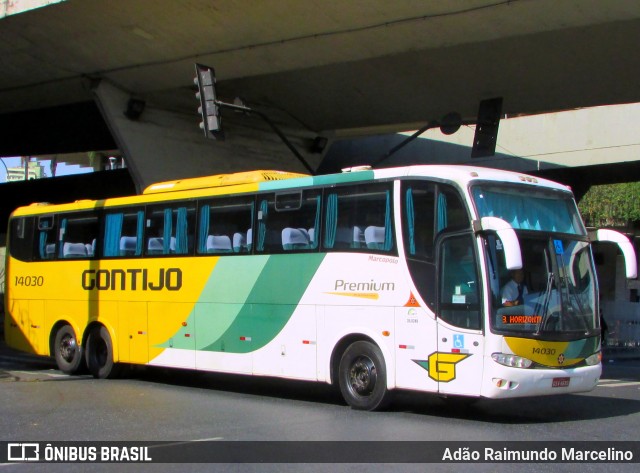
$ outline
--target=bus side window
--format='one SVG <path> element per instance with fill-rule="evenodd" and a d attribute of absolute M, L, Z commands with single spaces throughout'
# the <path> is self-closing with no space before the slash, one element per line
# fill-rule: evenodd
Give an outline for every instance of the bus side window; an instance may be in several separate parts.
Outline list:
<path fill-rule="evenodd" d="M 22 261 L 31 261 L 35 259 L 40 259 L 37 250 L 34 252 L 34 227 L 35 217 L 20 217 L 11 219 L 10 227 L 9 254 L 13 257 Z"/>
<path fill-rule="evenodd" d="M 58 257 L 66 259 L 83 258 L 91 258 L 95 256 L 99 225 L 98 216 L 90 211 L 79 214 L 62 215 L 59 219 L 60 225 L 58 235 Z M 45 252 L 47 251 L 47 247 L 45 247 Z"/>
<path fill-rule="evenodd" d="M 328 251 L 343 251 L 347 250 L 372 252 L 390 252 L 395 249 L 392 212 L 392 194 L 390 184 L 379 184 L 346 186 L 328 190 L 325 199 L 325 213 L 323 241 L 324 248 Z"/>
<path fill-rule="evenodd" d="M 438 192 L 436 209 L 437 221 L 437 232 L 446 231 L 450 231 L 470 228 L 470 219 L 458 192 L 449 186 L 439 185 Z"/>
<path fill-rule="evenodd" d="M 194 241 L 195 217 L 195 204 L 182 202 L 171 206 L 157 206 L 149 207 L 147 211 L 145 238 L 145 251 L 147 255 L 184 255 L 192 253 Z"/>
<path fill-rule="evenodd" d="M 413 281 L 418 292 L 431 309 L 435 311 L 436 293 L 436 270 L 434 245 L 435 227 L 435 184 L 424 180 L 404 181 L 402 185 L 402 214 L 404 246 L 407 263 Z"/>
<path fill-rule="evenodd" d="M 432 261 L 434 254 L 435 197 L 435 187 L 433 183 L 423 181 L 405 182 L 403 188 L 403 233 L 407 258 L 425 261 Z"/>
<path fill-rule="evenodd" d="M 452 325 L 472 329 L 480 329 L 481 325 L 478 269 L 474 249 L 474 239 L 470 233 L 448 237 L 447 233 L 463 230 L 470 228 L 470 219 L 458 192 L 452 186 L 438 185 L 438 194 L 436 198 L 436 226 L 438 235 L 442 235 L 440 250 L 440 264 L 439 317 Z"/>
<path fill-rule="evenodd" d="M 251 228 L 254 211 L 254 197 L 242 196 L 244 197 L 224 198 L 204 201 L 199 204 L 199 215 L 197 253 L 202 254 L 234 254 L 249 253 L 251 249 L 250 245 L 252 232 Z"/>
<path fill-rule="evenodd" d="M 310 190 L 260 196 L 257 217 L 257 232 L 256 251 L 270 253 L 277 253 L 295 251 L 312 251 L 318 249 L 319 244 L 321 193 L 317 190 Z"/>
<path fill-rule="evenodd" d="M 56 255 L 57 231 L 56 233 L 54 217 L 53 215 L 38 217 L 35 242 L 36 248 L 35 254 L 37 260 L 48 260 L 55 259 Z"/>
<path fill-rule="evenodd" d="M 478 273 L 475 255 L 473 249 L 475 243 L 470 233 L 446 238 L 442 241 L 440 252 L 440 299 L 439 317 L 452 325 L 472 329 L 480 329 L 481 327 Z"/>
<path fill-rule="evenodd" d="M 111 212 L 106 214 L 105 219 L 103 241 L 103 257 L 125 257 L 138 256 L 142 255 L 144 227 L 144 211 L 136 209 L 120 209 L 123 211 L 117 212 Z"/>

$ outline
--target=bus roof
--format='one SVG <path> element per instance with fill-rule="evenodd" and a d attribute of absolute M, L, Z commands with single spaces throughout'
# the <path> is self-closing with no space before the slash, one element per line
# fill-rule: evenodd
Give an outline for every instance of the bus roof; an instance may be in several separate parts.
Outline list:
<path fill-rule="evenodd" d="M 461 165 L 426 165 L 422 166 L 410 166 L 406 168 L 409 175 L 426 175 L 434 177 L 439 177 L 456 182 L 462 187 L 466 187 L 473 181 L 483 181 L 481 180 L 520 184 L 525 184 L 542 187 L 571 192 L 571 187 L 550 180 L 530 175 L 520 172 L 503 170 L 479 166 Z M 426 170 L 427 174 L 422 170 Z"/>
<path fill-rule="evenodd" d="M 36 203 L 15 210 L 13 215 L 43 214 L 60 211 L 71 211 L 98 207 L 149 203 L 167 200 L 204 197 L 208 195 L 222 195 L 262 191 L 278 191 L 306 187 L 341 184 L 349 182 L 368 181 L 375 179 L 390 179 L 402 177 L 428 177 L 456 183 L 463 189 L 474 181 L 491 181 L 549 188 L 569 192 L 569 187 L 555 182 L 521 173 L 467 165 L 415 165 L 411 166 L 379 169 L 359 168 L 352 168 L 347 172 L 317 176 L 273 170 L 261 170 L 166 181 L 154 184 L 146 188 L 142 195 L 137 195 L 99 200 L 79 200 L 71 203 L 61 204 Z"/>
<path fill-rule="evenodd" d="M 278 180 L 289 179 L 299 177 L 306 177 L 307 175 L 303 174 L 271 170 L 258 170 L 251 171 L 183 179 L 162 182 L 153 184 L 147 187 L 143 192 L 144 195 L 156 193 L 175 192 L 185 190 L 190 190 L 215 187 L 231 186 L 236 185 Z"/>

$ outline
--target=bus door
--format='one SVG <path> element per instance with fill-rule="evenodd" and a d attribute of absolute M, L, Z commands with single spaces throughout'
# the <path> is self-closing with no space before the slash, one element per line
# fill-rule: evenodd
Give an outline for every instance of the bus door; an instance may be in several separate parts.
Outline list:
<path fill-rule="evenodd" d="M 475 249 L 475 240 L 471 233 L 467 232 L 444 236 L 439 239 L 437 247 L 438 268 L 437 331 L 437 350 L 429 359 L 429 376 L 439 383 L 439 392 L 444 394 L 478 396 L 480 391 L 483 369 L 483 347 L 484 341 L 482 329 L 481 304 L 481 287 Z"/>

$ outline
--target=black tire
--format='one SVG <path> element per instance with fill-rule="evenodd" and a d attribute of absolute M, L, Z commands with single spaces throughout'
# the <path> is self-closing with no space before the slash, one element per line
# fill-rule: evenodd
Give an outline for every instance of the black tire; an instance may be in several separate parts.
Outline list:
<path fill-rule="evenodd" d="M 118 377 L 119 370 L 120 366 L 113 361 L 113 345 L 108 330 L 103 326 L 95 326 L 91 328 L 86 340 L 86 363 L 90 373 L 96 378 L 103 379 Z"/>
<path fill-rule="evenodd" d="M 344 399 L 353 409 L 370 411 L 384 409 L 391 402 L 391 394 L 387 389 L 387 379 L 385 362 L 380 348 L 375 344 L 365 341 L 358 341 L 351 344 L 342 355 L 339 366 L 339 388 Z"/>
<path fill-rule="evenodd" d="M 56 332 L 54 343 L 54 356 L 58 367 L 63 373 L 71 375 L 80 371 L 83 367 L 83 356 L 81 344 L 79 344 L 73 328 L 69 325 L 65 325 Z"/>

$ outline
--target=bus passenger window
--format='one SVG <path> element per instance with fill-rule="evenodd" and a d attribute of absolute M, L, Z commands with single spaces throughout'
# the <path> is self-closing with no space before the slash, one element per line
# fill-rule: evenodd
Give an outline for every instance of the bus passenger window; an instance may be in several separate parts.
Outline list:
<path fill-rule="evenodd" d="M 122 211 L 110 213 L 106 214 L 105 218 L 103 242 L 103 257 L 122 257 L 141 256 L 143 247 L 144 219 L 144 211 L 133 209 L 122 209 Z"/>
<path fill-rule="evenodd" d="M 237 254 L 250 252 L 252 218 L 254 211 L 254 197 L 235 197 L 214 199 L 200 202 L 199 215 L 197 253 L 202 254 Z"/>
<path fill-rule="evenodd" d="M 55 258 L 56 254 L 56 246 L 57 234 L 55 230 L 54 220 L 54 216 L 42 216 L 38 218 L 38 223 L 36 241 L 37 249 L 36 253 L 37 257 L 36 259 L 43 260 L 50 260 Z"/>
<path fill-rule="evenodd" d="M 60 226 L 58 236 L 58 257 L 66 259 L 77 258 L 90 258 L 95 256 L 96 245 L 99 225 L 97 216 L 92 213 L 87 212 L 82 214 L 65 215 L 60 218 Z"/>
<path fill-rule="evenodd" d="M 183 255 L 192 253 L 194 238 L 193 238 L 195 223 L 195 204 L 191 203 L 186 204 L 178 204 L 174 207 L 150 207 L 147 212 L 147 216 L 145 237 L 146 241 L 145 250 L 147 255 Z"/>
<path fill-rule="evenodd" d="M 386 184 L 380 184 L 345 186 L 333 189 L 327 192 L 325 205 L 326 209 L 325 214 L 323 241 L 324 248 L 329 251 L 362 251 L 389 252 L 394 250 L 395 246 L 393 235 L 392 201 L 391 186 Z"/>
<path fill-rule="evenodd" d="M 317 237 L 319 230 L 321 193 L 316 190 L 299 191 L 282 194 L 273 194 L 260 196 L 257 217 L 257 232 L 256 251 L 270 253 L 278 253 L 294 251 L 310 251 L 318 249 L 318 241 Z"/>

